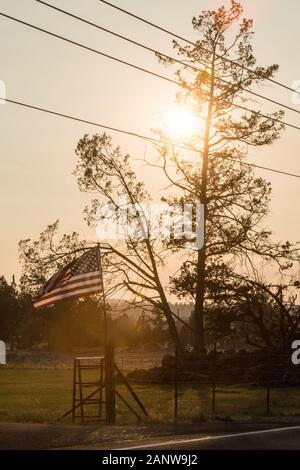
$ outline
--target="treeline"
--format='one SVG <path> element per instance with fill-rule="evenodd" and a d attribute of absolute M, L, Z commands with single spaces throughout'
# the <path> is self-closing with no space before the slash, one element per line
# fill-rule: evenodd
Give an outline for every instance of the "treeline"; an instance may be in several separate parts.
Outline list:
<path fill-rule="evenodd" d="M 47 348 L 53 351 L 70 351 L 80 348 L 95 348 L 102 347 L 104 343 L 104 317 L 103 308 L 95 296 L 78 299 L 70 299 L 43 310 L 36 311 L 32 304 L 31 295 L 13 280 L 9 283 L 4 277 L 0 275 L 0 339 L 4 340 L 12 349 Z M 217 346 L 219 351 L 230 351 L 234 353 L 241 350 L 276 351 L 282 353 L 290 351 L 293 340 L 300 338 L 300 307 L 293 302 L 286 301 L 281 288 L 273 297 L 254 292 L 250 300 L 244 303 L 242 297 L 238 302 L 227 308 L 213 304 L 207 306 L 205 321 L 205 337 L 208 352 Z M 165 317 L 160 310 L 137 308 L 132 308 L 122 301 L 117 305 L 113 301 L 106 307 L 109 313 L 108 327 L 117 347 L 132 347 L 166 345 L 174 346 Z M 194 313 L 188 315 L 188 311 L 182 312 L 177 304 L 173 310 L 177 311 L 176 328 L 185 351 L 193 350 Z"/>
<path fill-rule="evenodd" d="M 80 348 L 92 348 L 102 347 L 104 343 L 104 318 L 103 309 L 96 299 L 91 297 L 80 299 L 70 299 L 43 310 L 36 311 L 32 305 L 31 296 L 18 287 L 13 279 L 11 283 L 7 282 L 4 276 L 0 276 L 0 339 L 4 340 L 12 349 L 27 349 L 37 347 L 45 347 L 52 351 L 69 351 Z M 127 346 L 131 347 L 149 344 L 164 344 L 168 342 L 169 338 L 165 322 L 160 314 L 142 312 L 137 316 L 131 311 L 126 312 L 112 313 L 108 304 L 107 308 L 109 313 L 108 327 L 110 332 L 113 333 L 116 346 Z"/>

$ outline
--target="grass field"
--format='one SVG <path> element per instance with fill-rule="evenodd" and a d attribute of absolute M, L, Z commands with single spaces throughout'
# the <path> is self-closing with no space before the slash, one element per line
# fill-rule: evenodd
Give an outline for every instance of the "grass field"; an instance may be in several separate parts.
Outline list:
<path fill-rule="evenodd" d="M 33 422 L 54 422 L 71 407 L 72 391 L 72 370 L 14 369 L 0 368 L 0 421 Z M 266 415 L 266 393 L 264 389 L 255 388 L 223 387 L 216 391 L 216 414 L 219 419 L 240 419 L 261 418 Z M 147 409 L 150 421 L 159 422 L 173 421 L 173 386 L 152 384 L 133 384 L 135 390 Z M 211 391 L 209 387 L 180 385 L 179 389 L 178 416 L 181 421 L 202 421 L 211 418 Z M 271 415 L 279 417 L 300 417 L 300 389 L 296 388 L 271 389 Z M 135 419 L 122 403 L 117 401 L 117 415 L 119 423 L 133 423 Z M 123 396 L 133 404 L 133 402 L 123 385 L 118 387 Z M 66 423 L 71 421 L 67 419 Z"/>

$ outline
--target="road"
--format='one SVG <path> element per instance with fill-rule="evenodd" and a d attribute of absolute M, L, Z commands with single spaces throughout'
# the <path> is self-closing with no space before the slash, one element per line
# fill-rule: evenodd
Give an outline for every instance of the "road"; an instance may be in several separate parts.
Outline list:
<path fill-rule="evenodd" d="M 120 447 L 117 449 L 138 450 L 300 450 L 300 426 L 292 426 L 290 427 L 284 427 L 267 429 L 248 432 L 232 433 L 231 432 L 213 435 L 184 436 L 165 439 L 148 440 L 138 445 L 129 445 Z"/>
<path fill-rule="evenodd" d="M 8 423 L 0 423 L 0 449 L 27 449 L 36 450 L 40 449 L 93 450 L 143 449 L 148 450 L 213 450 L 217 449 L 244 450 L 258 450 L 262 449 L 271 450 L 300 450 L 300 422 L 279 424 L 247 423 L 231 423 L 209 422 L 207 423 L 188 425 L 178 424 L 177 433 L 172 425 L 163 425 L 113 426 L 88 425 L 84 426 L 56 424 Z"/>

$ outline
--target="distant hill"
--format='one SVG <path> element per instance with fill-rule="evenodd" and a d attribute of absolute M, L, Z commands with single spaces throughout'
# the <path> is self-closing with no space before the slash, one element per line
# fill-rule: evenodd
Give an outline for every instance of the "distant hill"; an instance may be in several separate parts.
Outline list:
<path fill-rule="evenodd" d="M 111 314 L 114 315 L 125 313 L 136 317 L 146 310 L 141 307 L 136 306 L 136 307 L 130 306 L 127 302 L 122 299 L 111 298 L 108 302 L 111 308 Z M 179 316 L 183 319 L 188 320 L 194 307 L 194 304 L 170 303 L 170 306 L 173 312 Z"/>

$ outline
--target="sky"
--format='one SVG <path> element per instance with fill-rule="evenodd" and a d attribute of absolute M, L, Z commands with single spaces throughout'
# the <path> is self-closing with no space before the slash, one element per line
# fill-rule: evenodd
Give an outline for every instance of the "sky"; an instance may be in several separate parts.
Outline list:
<path fill-rule="evenodd" d="M 0 16 L 0 78 L 5 84 L 7 98 L 25 102 L 112 126 L 150 135 L 151 129 L 159 127 L 164 115 L 174 108 L 176 86 L 60 41 Z M 19 277 L 18 245 L 19 239 L 36 238 L 46 225 L 60 218 L 61 232 L 78 231 L 83 238 L 93 239 L 96 235 L 88 230 L 82 216 L 88 197 L 78 191 L 76 180 L 72 174 L 76 163 L 74 150 L 79 139 L 86 133 L 100 132 L 97 128 L 4 103 L 0 108 L 0 196 L 1 218 L 0 241 L 0 273 L 10 279 L 13 274 Z M 299 26 L 300 4 L 298 0 L 243 0 L 245 16 L 253 18 L 255 35 L 253 41 L 258 63 L 262 65 L 277 63 L 281 66 L 276 78 L 290 87 L 295 80 L 300 80 L 299 50 L 300 46 L 300 31 Z M 33 0 L 0 0 L 0 11 L 49 30 L 172 78 L 172 70 L 160 66 L 152 54 L 49 9 Z M 96 0 L 48 0 L 53 4 L 167 53 L 172 51 L 170 37 L 114 10 Z M 112 0 L 115 4 L 192 40 L 198 39 L 191 27 L 191 18 L 205 9 L 218 7 L 222 2 L 218 0 L 150 0 Z M 273 187 L 271 213 L 267 223 L 277 239 L 296 241 L 300 239 L 300 223 L 297 218 L 300 189 L 300 180 L 256 170 L 257 174 L 269 178 Z M 287 129 L 275 145 L 250 152 L 248 161 L 300 174 L 299 142 L 300 134 L 297 130 Z M 111 133 L 114 143 L 138 158 L 153 154 L 152 146 L 132 137 Z M 274 99 L 295 107 L 300 111 L 300 105 L 292 104 L 292 93 L 269 83 L 261 92 Z M 140 165 L 138 172 L 146 181 L 150 190 L 163 195 L 163 181 Z M 300 118 L 296 113 L 286 112 L 285 120 L 300 126 Z M 266 112 L 277 108 L 262 101 L 259 106 Z"/>

